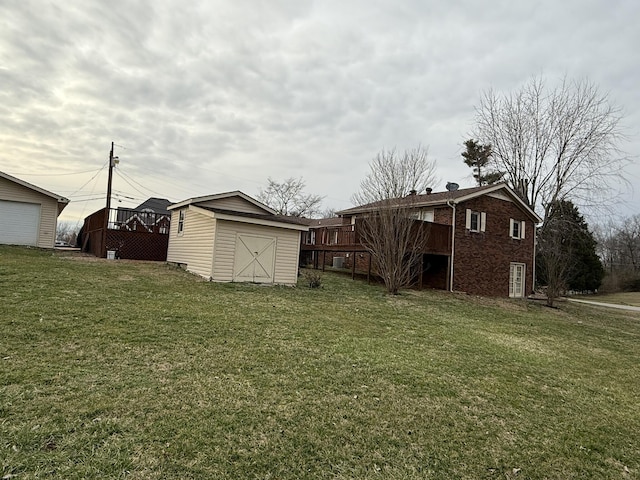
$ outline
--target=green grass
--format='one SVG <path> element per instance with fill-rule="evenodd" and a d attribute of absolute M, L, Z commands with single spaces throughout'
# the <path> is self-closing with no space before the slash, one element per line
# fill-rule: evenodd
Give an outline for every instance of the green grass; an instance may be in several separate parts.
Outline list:
<path fill-rule="evenodd" d="M 592 295 L 576 296 L 576 298 L 595 301 L 600 302 L 624 305 L 635 306 L 640 307 L 640 292 L 620 292 L 622 293 L 604 294 Z"/>
<path fill-rule="evenodd" d="M 0 247 L 0 452 L 1 478 L 264 479 L 423 479 L 508 479 L 640 478 L 640 314 L 564 303 L 558 311 L 535 304 L 426 291 L 388 297 L 381 288 L 334 274 L 324 274 L 322 289 L 208 283 L 167 264 L 81 259 L 68 254 L 14 247 Z"/>

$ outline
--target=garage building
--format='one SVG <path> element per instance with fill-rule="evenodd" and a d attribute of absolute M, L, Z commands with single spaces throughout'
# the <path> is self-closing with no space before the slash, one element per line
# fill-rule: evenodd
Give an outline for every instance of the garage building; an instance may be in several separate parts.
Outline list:
<path fill-rule="evenodd" d="M 56 235 L 57 219 L 70 200 L 0 171 L 0 244 L 23 245 L 34 246 L 44 248 L 53 248 Z"/>

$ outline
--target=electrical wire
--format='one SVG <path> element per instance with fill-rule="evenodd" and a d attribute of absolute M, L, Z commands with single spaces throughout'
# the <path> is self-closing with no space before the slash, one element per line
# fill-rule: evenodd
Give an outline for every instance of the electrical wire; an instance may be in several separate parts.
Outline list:
<path fill-rule="evenodd" d="M 74 192 L 70 194 L 70 196 L 74 195 L 80 191 L 88 184 L 94 179 L 95 179 L 102 170 L 106 167 L 109 162 L 108 160 L 88 181 L 75 191 Z"/>
<path fill-rule="evenodd" d="M 93 169 L 91 170 L 87 170 L 78 172 L 62 173 L 48 173 L 44 174 L 38 173 L 39 174 L 29 173 L 9 173 L 10 175 L 15 176 L 60 176 L 77 175 L 87 173 L 94 172 L 97 170 Z"/>
<path fill-rule="evenodd" d="M 78 203 L 94 201 L 99 200 L 103 200 L 106 198 L 103 196 L 99 196 L 101 197 L 96 197 L 92 198 L 77 200 L 73 200 L 74 203 Z"/>
<path fill-rule="evenodd" d="M 122 176 L 124 180 L 125 178 L 134 183 L 140 187 L 155 195 L 163 196 L 166 194 L 156 192 L 141 184 L 122 171 L 120 171 L 116 170 L 120 176 Z M 137 190 L 141 194 L 145 195 L 145 194 L 136 189 L 133 185 L 129 184 L 133 188 Z"/>
<path fill-rule="evenodd" d="M 144 196 L 145 196 L 145 193 L 136 188 L 124 175 L 116 169 L 115 171 L 120 178 L 132 188 L 140 194 Z M 144 187 L 143 187 L 141 188 L 146 188 Z"/>

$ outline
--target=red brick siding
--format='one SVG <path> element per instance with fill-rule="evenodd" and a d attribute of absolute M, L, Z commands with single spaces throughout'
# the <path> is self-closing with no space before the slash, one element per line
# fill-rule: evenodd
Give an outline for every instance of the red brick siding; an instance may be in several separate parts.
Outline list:
<path fill-rule="evenodd" d="M 515 203 L 486 196 L 482 196 L 457 205 L 456 214 L 454 273 L 454 290 L 480 295 L 508 297 L 509 293 L 509 274 L 511 261 L 526 264 L 524 295 L 531 293 L 533 282 L 534 223 Z M 466 229 L 466 209 L 486 213 L 486 225 L 485 232 L 471 232 Z M 525 238 L 521 240 L 511 238 L 509 230 L 511 218 L 520 221 L 525 220 Z"/>
<path fill-rule="evenodd" d="M 448 207 L 441 207 L 434 209 L 434 223 L 438 223 L 448 225 L 452 225 L 452 208 L 447 206 Z"/>

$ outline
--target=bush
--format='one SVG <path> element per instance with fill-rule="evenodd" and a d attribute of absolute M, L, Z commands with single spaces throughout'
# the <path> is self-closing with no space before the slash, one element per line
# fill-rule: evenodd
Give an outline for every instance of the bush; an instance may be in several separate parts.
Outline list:
<path fill-rule="evenodd" d="M 640 292 L 640 276 L 633 276 L 625 279 L 622 283 L 622 290 L 625 292 Z"/>
<path fill-rule="evenodd" d="M 305 280 L 310 288 L 317 288 L 321 287 L 322 281 L 322 273 L 317 270 L 306 270 L 302 273 Z"/>

